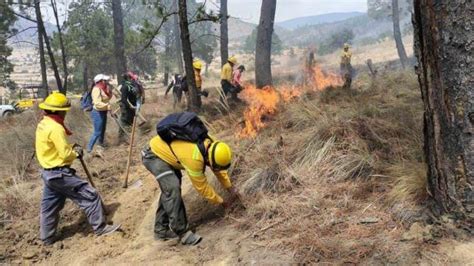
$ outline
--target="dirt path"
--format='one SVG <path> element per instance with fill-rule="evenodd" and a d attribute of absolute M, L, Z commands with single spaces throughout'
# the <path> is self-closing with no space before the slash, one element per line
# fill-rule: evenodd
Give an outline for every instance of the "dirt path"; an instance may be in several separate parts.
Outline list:
<path fill-rule="evenodd" d="M 192 188 L 188 179 L 184 179 L 183 190 L 184 198 L 187 208 L 191 226 L 203 237 L 203 241 L 197 246 L 190 247 L 181 245 L 175 241 L 157 241 L 153 239 L 153 226 L 156 209 L 160 191 L 156 183 L 141 165 L 136 164 L 131 170 L 131 181 L 128 189 L 121 189 L 121 180 L 116 177 L 108 177 L 100 180 L 99 188 L 108 208 L 112 212 L 108 218 L 115 223 L 121 223 L 123 232 L 104 237 L 96 237 L 91 231 L 81 212 L 71 204 L 65 209 L 66 214 L 60 225 L 60 233 L 63 239 L 50 248 L 41 247 L 23 250 L 23 258 L 33 257 L 31 259 L 45 265 L 130 264 L 138 264 L 161 263 L 173 265 L 194 264 L 232 264 L 243 263 L 247 264 L 263 262 L 291 262 L 290 258 L 272 251 L 254 243 L 250 240 L 245 240 L 237 244 L 236 240 L 241 239 L 244 234 L 234 227 L 231 218 L 225 216 L 221 208 L 213 206 L 201 199 Z M 78 222 L 77 216 L 81 217 Z"/>

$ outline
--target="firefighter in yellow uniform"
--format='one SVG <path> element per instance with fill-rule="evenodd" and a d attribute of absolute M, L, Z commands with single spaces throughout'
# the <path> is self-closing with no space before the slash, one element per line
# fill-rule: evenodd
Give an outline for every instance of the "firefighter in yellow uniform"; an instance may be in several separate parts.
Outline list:
<path fill-rule="evenodd" d="M 240 91 L 236 91 L 234 86 L 232 84 L 233 75 L 233 71 L 234 65 L 238 64 L 236 56 L 232 56 L 228 58 L 227 63 L 223 65 L 221 72 L 221 84 L 223 92 L 223 96 L 226 97 L 228 93 L 231 93 L 231 98 L 234 100 L 238 100 L 237 95 L 237 93 Z"/>
<path fill-rule="evenodd" d="M 106 218 L 102 205 L 100 196 L 94 188 L 88 183 L 77 176 L 75 170 L 70 166 L 76 158 L 80 158 L 83 154 L 83 149 L 78 145 L 69 144 L 67 140 L 67 135 L 73 134 L 64 126 L 64 120 L 67 112 L 71 106 L 69 101 L 63 93 L 52 93 L 38 107 L 44 111 L 44 117 L 37 126 L 35 144 L 36 156 L 42 168 L 41 176 L 44 182 L 43 196 L 41 202 L 40 225 L 40 237 L 45 245 L 53 244 L 56 240 L 56 231 L 59 220 L 59 213 L 64 206 L 67 197 L 80 207 L 85 213 L 90 224 L 97 235 L 103 235 L 111 233 L 117 230 L 121 225 L 106 225 Z"/>
<path fill-rule="evenodd" d="M 350 45 L 346 43 L 344 46 L 343 51 L 341 57 L 340 69 L 341 73 L 341 78 L 343 79 L 344 83 L 343 88 L 346 89 L 350 89 L 352 81 L 352 72 L 353 70 L 351 64 L 352 52 L 348 49 L 350 49 Z"/>
<path fill-rule="evenodd" d="M 180 140 L 174 140 L 169 144 L 164 141 L 158 134 L 149 143 L 142 152 L 142 160 L 144 165 L 155 177 L 160 186 L 161 194 L 158 208 L 156 213 L 154 229 L 156 240 L 166 240 L 179 237 L 182 244 L 187 245 L 194 245 L 200 242 L 201 237 L 188 229 L 187 215 L 181 194 L 181 181 L 182 177 L 181 170 L 185 171 L 195 189 L 212 204 L 221 204 L 227 209 L 235 200 L 239 198 L 237 190 L 233 187 L 227 172 L 227 170 L 231 163 L 232 152 L 230 148 L 226 143 L 207 139 L 203 143 L 206 152 L 203 157 L 197 143 Z M 209 183 L 205 175 L 205 167 L 208 165 L 216 177 L 221 184 L 232 196 L 228 201 L 224 202 L 223 198 L 219 195 Z"/>
<path fill-rule="evenodd" d="M 195 79 L 196 87 L 198 95 L 198 106 L 201 107 L 202 105 L 202 101 L 201 97 L 202 93 L 202 79 L 201 75 L 202 63 L 201 61 L 196 59 L 196 60 L 193 61 L 193 67 Z"/>

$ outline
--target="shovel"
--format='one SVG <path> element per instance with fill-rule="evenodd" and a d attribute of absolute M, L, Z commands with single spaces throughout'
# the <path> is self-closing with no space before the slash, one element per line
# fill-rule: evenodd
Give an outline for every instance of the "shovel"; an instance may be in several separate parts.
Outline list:
<path fill-rule="evenodd" d="M 92 175 L 91 175 L 87 166 L 83 158 L 81 156 L 79 159 L 89 182 L 93 188 L 97 188 L 96 187 L 92 179 Z M 101 197 L 101 204 L 105 214 L 106 216 L 108 213 L 107 208 L 106 210 L 105 205 Z"/>

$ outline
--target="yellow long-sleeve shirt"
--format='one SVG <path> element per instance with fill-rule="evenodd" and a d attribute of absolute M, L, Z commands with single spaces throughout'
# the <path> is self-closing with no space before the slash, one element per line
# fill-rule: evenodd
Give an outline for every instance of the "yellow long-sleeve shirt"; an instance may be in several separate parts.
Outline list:
<path fill-rule="evenodd" d="M 201 75 L 199 71 L 194 70 L 195 80 L 197 89 L 198 88 L 202 88 L 202 79 Z"/>
<path fill-rule="evenodd" d="M 99 87 L 94 86 L 91 92 L 92 100 L 93 104 L 93 108 L 98 111 L 105 111 L 110 110 L 110 104 L 109 102 L 111 98 L 104 94 Z"/>
<path fill-rule="evenodd" d="M 221 80 L 226 80 L 230 82 L 232 81 L 232 75 L 233 71 L 232 67 L 228 61 L 222 68 L 221 73 Z"/>
<path fill-rule="evenodd" d="M 77 154 L 73 151 L 72 147 L 73 145 L 67 142 L 65 129 L 58 123 L 52 119 L 45 116 L 38 125 L 36 131 L 36 140 L 35 144 L 36 152 L 36 156 L 41 166 L 46 169 L 71 165 L 73 161 L 77 158 Z"/>
<path fill-rule="evenodd" d="M 350 51 L 343 51 L 341 57 L 341 64 L 343 65 L 347 65 L 351 64 L 351 62 L 352 52 Z"/>
<path fill-rule="evenodd" d="M 215 191 L 213 187 L 208 182 L 204 172 L 204 160 L 198 148 L 197 144 L 185 141 L 177 140 L 173 141 L 170 145 L 173 150 L 173 153 L 170 149 L 169 145 L 158 136 L 152 138 L 149 144 L 153 153 L 176 169 L 185 170 L 195 189 L 205 198 L 213 204 L 221 204 L 223 200 Z M 226 188 L 230 188 L 232 185 L 229 177 L 227 171 L 212 171 L 221 184 Z M 209 142 L 205 142 L 205 146 L 209 145 Z"/>

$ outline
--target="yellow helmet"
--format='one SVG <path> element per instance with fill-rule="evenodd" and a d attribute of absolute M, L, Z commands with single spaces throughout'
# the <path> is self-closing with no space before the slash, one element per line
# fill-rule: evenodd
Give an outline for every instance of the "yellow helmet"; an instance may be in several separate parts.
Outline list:
<path fill-rule="evenodd" d="M 344 45 L 344 49 L 349 49 L 350 47 L 349 43 L 345 43 Z"/>
<path fill-rule="evenodd" d="M 196 60 L 193 61 L 193 68 L 198 69 L 196 70 L 201 70 L 202 68 L 202 63 L 201 61 L 196 59 Z"/>
<path fill-rule="evenodd" d="M 236 56 L 232 56 L 228 58 L 228 62 L 229 62 L 235 65 L 235 63 L 236 65 L 238 61 L 237 60 Z"/>
<path fill-rule="evenodd" d="M 45 100 L 45 101 L 39 104 L 39 108 L 44 110 L 57 111 L 66 111 L 70 110 L 71 105 L 70 102 L 64 94 L 57 92 L 52 92 Z"/>
<path fill-rule="evenodd" d="M 212 142 L 209 148 L 208 153 L 208 158 L 210 165 L 211 168 L 217 170 L 224 170 L 229 168 L 231 164 L 232 157 L 232 153 L 231 149 L 226 143 L 217 141 L 216 142 Z"/>

